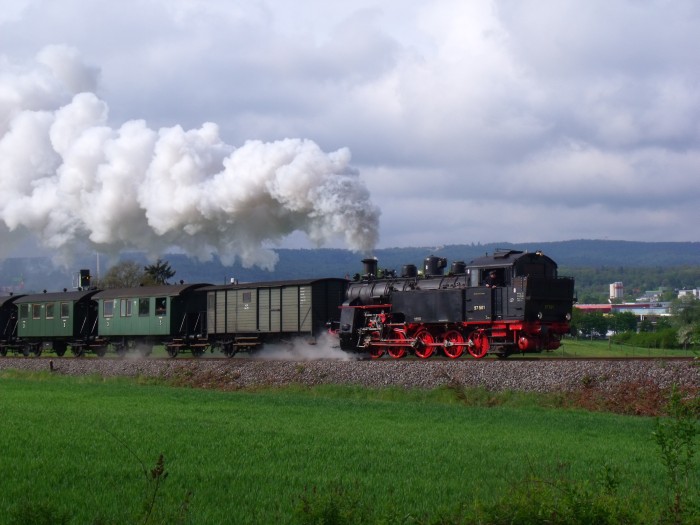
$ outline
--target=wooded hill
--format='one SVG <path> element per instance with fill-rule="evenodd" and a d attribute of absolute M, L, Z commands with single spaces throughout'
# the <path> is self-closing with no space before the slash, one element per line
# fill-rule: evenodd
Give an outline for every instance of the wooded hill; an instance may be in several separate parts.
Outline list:
<path fill-rule="evenodd" d="M 379 267 L 400 270 L 402 265 L 410 263 L 421 267 L 425 256 L 434 255 L 447 258 L 449 262 L 460 260 L 466 262 L 497 249 L 540 250 L 558 262 L 561 274 L 575 277 L 580 301 L 589 296 L 607 298 L 609 283 L 622 280 L 627 291 L 637 293 L 663 286 L 674 288 L 700 288 L 700 242 L 656 242 L 652 243 L 598 240 L 574 240 L 560 242 L 467 244 L 430 247 L 394 248 L 378 249 L 372 254 L 379 259 Z M 239 263 L 227 268 L 216 258 L 208 262 L 201 262 L 181 254 L 164 254 L 162 258 L 168 261 L 176 273 L 172 281 L 226 283 L 235 277 L 239 282 L 353 275 L 362 271 L 361 260 L 365 255 L 338 249 L 281 249 L 277 251 L 280 259 L 274 271 L 270 272 L 256 268 L 243 268 Z M 0 287 L 5 290 L 17 290 L 20 281 L 24 282 L 24 290 L 39 291 L 44 290 L 54 291 L 73 286 L 73 275 L 81 268 L 90 268 L 94 275 L 96 271 L 96 257 L 79 258 L 72 269 L 55 268 L 48 258 L 10 258 L 0 261 Z M 148 264 L 145 255 L 138 253 L 122 254 L 122 260 L 130 259 L 144 265 Z"/>

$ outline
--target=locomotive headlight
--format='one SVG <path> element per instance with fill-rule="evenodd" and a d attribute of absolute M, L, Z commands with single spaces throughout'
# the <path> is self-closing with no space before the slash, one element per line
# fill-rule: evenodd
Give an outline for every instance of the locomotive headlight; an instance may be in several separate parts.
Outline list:
<path fill-rule="evenodd" d="M 572 314 L 568 313 L 565 315 L 565 319 L 568 321 L 572 320 L 571 319 L 571 315 Z"/>
<path fill-rule="evenodd" d="M 543 313 L 542 312 L 538 312 L 537 317 L 540 321 L 543 317 Z"/>

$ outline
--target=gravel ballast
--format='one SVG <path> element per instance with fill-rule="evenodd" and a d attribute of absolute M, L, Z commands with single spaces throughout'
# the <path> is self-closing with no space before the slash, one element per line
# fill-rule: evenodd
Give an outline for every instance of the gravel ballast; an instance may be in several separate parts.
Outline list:
<path fill-rule="evenodd" d="M 229 390 L 265 386 L 343 384 L 382 387 L 391 386 L 428 389 L 447 384 L 457 384 L 467 387 L 483 387 L 492 391 L 507 390 L 533 392 L 569 392 L 591 387 L 601 390 L 614 390 L 629 384 L 642 384 L 664 389 L 674 385 L 693 390 L 700 386 L 700 363 L 696 360 L 502 360 L 402 360 L 361 361 L 325 360 L 294 361 L 235 359 L 133 359 L 15 358 L 0 358 L 0 369 L 44 370 L 67 375 L 85 375 L 147 377 L 170 379 L 186 378 L 193 384 Z"/>

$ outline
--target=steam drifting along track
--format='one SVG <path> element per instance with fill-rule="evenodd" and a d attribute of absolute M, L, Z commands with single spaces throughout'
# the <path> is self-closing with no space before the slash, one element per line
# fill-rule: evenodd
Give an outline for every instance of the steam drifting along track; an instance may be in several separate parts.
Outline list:
<path fill-rule="evenodd" d="M 694 360 L 578 360 L 572 359 L 550 360 L 489 360 L 365 361 L 320 360 L 298 361 L 235 359 L 129 359 L 9 358 L 0 359 L 0 369 L 42 370 L 71 375 L 132 376 L 153 377 L 167 379 L 187 379 L 189 383 L 204 387 L 228 390 L 266 386 L 344 384 L 377 387 L 433 388 L 448 384 L 457 384 L 467 387 L 483 387 L 490 390 L 509 390 L 533 392 L 574 391 L 589 387 L 605 390 L 619 389 L 628 384 L 642 384 L 664 389 L 675 384 L 684 389 L 697 390 L 700 386 L 700 364 Z"/>

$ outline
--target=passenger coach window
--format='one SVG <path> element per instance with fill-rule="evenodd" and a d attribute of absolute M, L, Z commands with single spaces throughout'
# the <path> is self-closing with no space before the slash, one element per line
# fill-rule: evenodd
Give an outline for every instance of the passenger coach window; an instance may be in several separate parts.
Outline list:
<path fill-rule="evenodd" d="M 110 300 L 112 301 L 104 301 L 103 312 L 104 317 L 112 317 L 114 312 L 114 300 Z"/>
<path fill-rule="evenodd" d="M 60 304 L 60 312 L 61 318 L 69 318 L 70 314 L 70 308 L 69 303 L 65 302 L 64 302 Z"/>
<path fill-rule="evenodd" d="M 120 304 L 120 315 L 123 317 L 130 317 L 132 314 L 132 301 L 129 299 L 121 299 Z"/>
<path fill-rule="evenodd" d="M 139 316 L 148 316 L 150 313 L 150 302 L 149 298 L 142 298 L 140 299 L 139 300 Z"/>
<path fill-rule="evenodd" d="M 35 319 L 40 319 L 41 308 L 41 304 L 35 304 L 33 305 L 32 306 L 32 318 Z"/>
<path fill-rule="evenodd" d="M 53 319 L 54 317 L 54 313 L 55 305 L 52 303 L 50 303 L 46 305 L 46 309 L 45 314 L 46 319 Z"/>
<path fill-rule="evenodd" d="M 27 319 L 29 316 L 29 305 L 27 304 L 21 304 L 20 306 L 19 315 L 20 319 Z"/>
<path fill-rule="evenodd" d="M 242 297 L 242 302 L 245 303 L 250 303 L 252 298 L 252 292 L 243 292 Z"/>
<path fill-rule="evenodd" d="M 166 308 L 167 302 L 165 297 L 160 297 L 162 298 L 157 298 L 155 299 L 155 303 L 156 315 L 163 316 L 161 315 L 166 315 Z"/>

